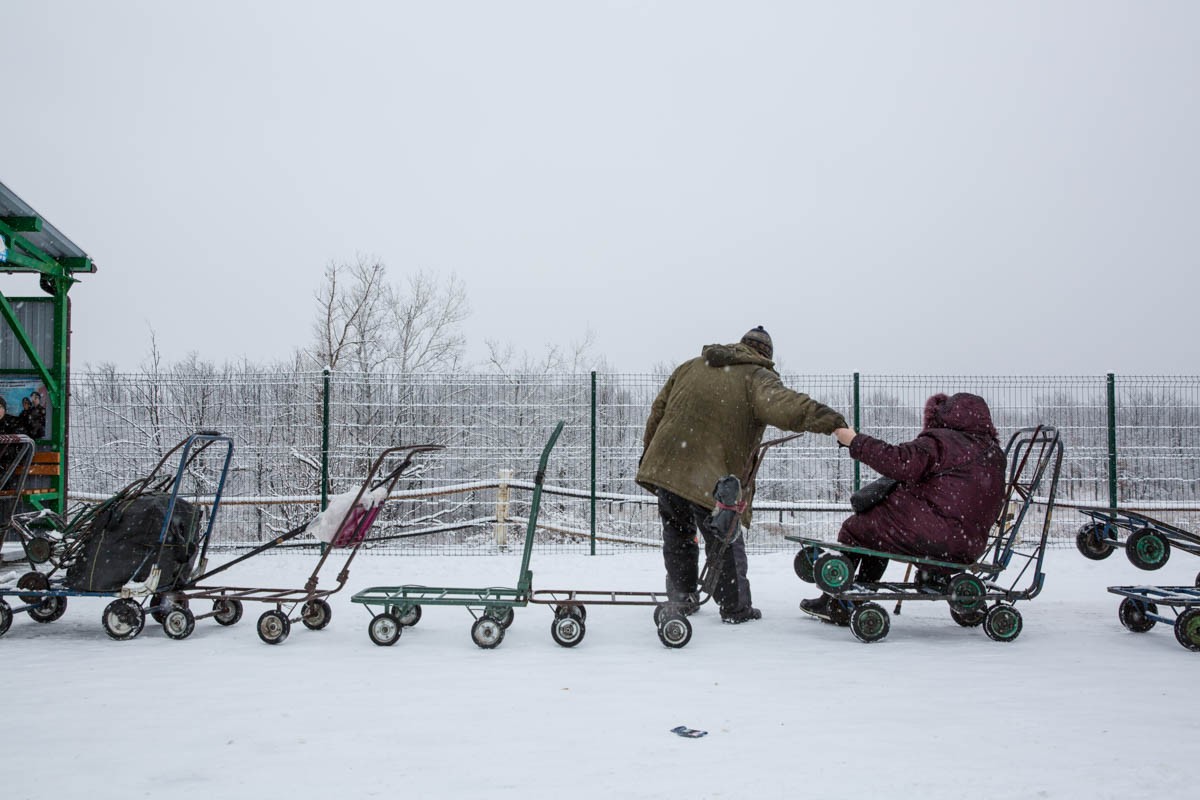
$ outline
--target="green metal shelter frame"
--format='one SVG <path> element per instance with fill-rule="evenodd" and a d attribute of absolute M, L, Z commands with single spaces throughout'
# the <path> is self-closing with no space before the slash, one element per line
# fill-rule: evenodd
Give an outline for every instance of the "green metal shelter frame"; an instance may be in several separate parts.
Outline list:
<path fill-rule="evenodd" d="M 27 376 L 39 378 L 46 388 L 52 412 L 44 439 L 39 440 L 39 449 L 57 451 L 60 459 L 59 474 L 51 478 L 53 492 L 29 497 L 33 505 L 50 508 L 60 513 L 65 510 L 68 468 L 70 326 L 70 303 L 68 292 L 77 281 L 76 275 L 97 272 L 92 259 L 6 186 L 0 182 L 0 238 L 4 239 L 0 253 L 0 274 L 38 274 L 40 286 L 53 306 L 50 354 L 39 353 L 32 336 L 18 317 L 12 303 L 24 301 L 47 302 L 47 298 L 10 298 L 0 289 L 0 315 L 5 325 L 0 327 L 0 336 L 15 338 L 27 361 L 25 365 L 0 364 L 0 376 Z"/>

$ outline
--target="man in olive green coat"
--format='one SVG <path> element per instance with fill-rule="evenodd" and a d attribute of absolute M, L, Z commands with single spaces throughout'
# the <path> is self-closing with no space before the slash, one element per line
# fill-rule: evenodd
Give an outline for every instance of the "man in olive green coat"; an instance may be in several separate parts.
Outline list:
<path fill-rule="evenodd" d="M 707 522 L 716 504 L 712 491 L 718 479 L 729 474 L 741 477 L 768 425 L 788 431 L 830 434 L 848 425 L 841 414 L 801 393 L 786 388 L 774 368 L 772 339 L 761 326 L 746 333 L 737 344 L 705 346 L 701 355 L 682 364 L 673 372 L 653 403 L 644 436 L 644 449 L 636 479 L 639 485 L 657 495 L 663 527 L 663 548 L 668 596 L 692 612 L 698 599 L 699 547 L 696 538 L 697 528 L 705 540 L 706 554 L 718 546 L 717 534 Z M 752 606 L 744 542 L 740 536 L 725 552 L 713 594 L 724 622 L 736 623 L 762 618 L 760 611 Z M 750 499 L 754 487 L 744 487 L 743 496 Z M 748 505 L 742 520 L 749 525 L 750 511 Z"/>

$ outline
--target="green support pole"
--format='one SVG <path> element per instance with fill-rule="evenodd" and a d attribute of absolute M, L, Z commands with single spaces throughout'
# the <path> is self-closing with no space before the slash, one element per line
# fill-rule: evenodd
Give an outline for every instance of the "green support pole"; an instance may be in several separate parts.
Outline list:
<path fill-rule="evenodd" d="M 55 281 L 54 318 L 53 370 L 57 381 L 57 398 L 58 410 L 53 415 L 50 434 L 52 442 L 59 443 L 60 474 L 57 479 L 58 497 L 54 504 L 57 513 L 64 514 L 67 507 L 68 478 L 70 473 L 69 454 L 69 422 L 70 408 L 69 375 L 70 301 L 67 295 L 69 284 L 65 281 Z"/>
<path fill-rule="evenodd" d="M 590 499 L 590 555 L 596 555 L 596 521 L 597 449 L 597 373 L 592 370 L 591 375 L 590 461 L 590 480 L 591 484 Z"/>
<path fill-rule="evenodd" d="M 860 428 L 861 421 L 860 406 L 860 373 L 856 372 L 853 375 L 853 426 L 856 433 Z M 861 487 L 861 473 L 860 464 L 857 460 L 853 460 L 853 483 L 854 491 L 858 491 Z"/>
<path fill-rule="evenodd" d="M 1108 450 L 1109 508 L 1118 509 L 1117 450 L 1115 374 L 1111 373 L 1107 373 L 1107 416 Z"/>
<path fill-rule="evenodd" d="M 321 459 L 321 510 L 326 509 L 328 504 L 329 474 L 329 439 L 330 415 L 331 369 L 327 366 L 323 371 L 322 436 Z"/>

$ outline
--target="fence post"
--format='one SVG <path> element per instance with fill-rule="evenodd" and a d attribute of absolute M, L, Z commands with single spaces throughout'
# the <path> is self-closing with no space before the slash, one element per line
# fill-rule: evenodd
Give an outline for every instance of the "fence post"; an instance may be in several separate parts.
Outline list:
<path fill-rule="evenodd" d="M 590 555 L 596 555 L 596 517 L 597 451 L 597 373 L 593 370 L 591 374 L 591 406 L 590 431 Z"/>
<path fill-rule="evenodd" d="M 861 423 L 860 406 L 860 372 L 853 372 L 853 426 L 856 433 L 860 428 Z M 860 464 L 857 460 L 853 460 L 853 490 L 858 491 L 861 487 L 861 475 Z"/>
<path fill-rule="evenodd" d="M 1116 510 L 1119 502 L 1118 491 L 1117 468 L 1116 404 L 1115 383 L 1115 373 L 1107 373 L 1107 413 L 1108 453 L 1109 507 Z"/>
<path fill-rule="evenodd" d="M 508 544 L 507 530 L 508 526 L 508 517 L 510 487 L 509 483 L 512 479 L 514 473 L 512 469 L 499 469 L 499 481 L 497 489 L 495 536 L 496 545 L 500 548 L 506 548 Z"/>
<path fill-rule="evenodd" d="M 323 371 L 322 437 L 321 456 L 321 510 L 326 509 L 328 504 L 329 469 L 329 435 L 330 413 L 331 370 L 327 365 Z"/>

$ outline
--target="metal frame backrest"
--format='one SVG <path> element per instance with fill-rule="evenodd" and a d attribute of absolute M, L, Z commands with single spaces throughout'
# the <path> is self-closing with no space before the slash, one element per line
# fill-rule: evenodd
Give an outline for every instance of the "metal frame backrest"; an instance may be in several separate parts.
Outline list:
<path fill-rule="evenodd" d="M 220 445 L 225 445 L 223 458 L 219 455 L 221 466 L 218 479 L 213 494 L 212 506 L 209 512 L 207 524 L 197 540 L 202 542 L 199 561 L 204 559 L 219 509 L 233 453 L 234 445 L 232 438 L 217 431 L 199 431 L 187 437 L 183 442 L 178 464 L 173 478 L 168 485 L 171 489 L 159 540 L 160 548 L 165 541 L 171 523 L 178 497 L 186 476 L 194 469 L 193 465 L 198 461 L 202 453 L 215 445 L 220 453 Z"/>
<path fill-rule="evenodd" d="M 334 534 L 333 542 L 347 532 L 347 526 L 354 526 L 351 536 L 355 541 L 343 567 L 344 575 L 354 555 L 366 540 L 365 534 L 383 507 L 385 500 L 374 506 L 369 513 L 355 515 L 355 510 L 361 510 L 360 502 L 367 491 L 385 487 L 388 498 L 418 453 L 439 451 L 445 449 L 444 445 L 422 444 L 387 448 L 373 461 L 364 480 Z M 288 531 L 212 569 L 197 574 L 190 580 L 194 584 L 212 577 L 242 562 L 304 534 L 316 518 L 315 516 Z M 406 454 L 398 465 L 382 477 L 378 477 L 387 459 L 401 452 Z M 329 546 L 324 547 L 312 575 L 319 571 L 334 548 L 331 541 Z M 345 579 L 339 574 L 339 580 Z"/>
<path fill-rule="evenodd" d="M 1020 429 L 1013 433 L 1005 448 L 1008 476 L 1003 503 L 995 528 L 994 538 L 989 547 L 990 558 L 986 560 L 997 569 L 1006 568 L 1029 508 L 1036 502 L 1047 505 L 1039 548 L 1044 549 L 1060 472 L 1063 450 L 1057 428 L 1045 425 Z"/>

